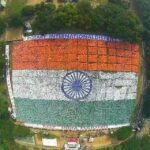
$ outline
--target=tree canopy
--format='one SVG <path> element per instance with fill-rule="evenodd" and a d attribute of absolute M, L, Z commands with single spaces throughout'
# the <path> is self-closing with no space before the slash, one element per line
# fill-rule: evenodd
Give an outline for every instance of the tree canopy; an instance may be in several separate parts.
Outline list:
<path fill-rule="evenodd" d="M 143 116 L 146 118 L 150 118 L 150 87 L 149 83 L 150 77 L 150 58 L 149 60 L 150 54 L 150 1 L 148 0 L 134 0 L 134 4 L 138 15 L 139 15 L 141 20 L 144 27 L 144 31 L 142 35 L 143 47 L 145 54 L 144 58 L 146 66 L 146 73 L 147 81 L 147 85 L 143 85 L 148 87 L 147 88 L 146 91 L 145 89 L 143 96 L 144 94 L 143 100 L 144 98 Z"/>
<path fill-rule="evenodd" d="M 22 9 L 21 13 L 23 17 L 30 17 L 34 15 L 35 11 L 35 7 L 33 6 L 28 5 L 30 6 L 26 6 Z"/>
<path fill-rule="evenodd" d="M 138 18 L 130 11 L 118 6 L 119 5 L 109 4 L 108 5 L 104 5 L 103 7 L 100 6 L 96 8 L 96 12 L 95 15 L 98 14 L 100 14 L 96 16 L 100 17 L 96 20 L 99 20 L 99 23 L 103 22 L 102 26 L 102 30 L 106 32 L 104 33 L 107 34 L 111 36 L 121 38 L 119 39 L 124 39 L 128 41 L 132 41 L 134 42 L 139 40 L 142 29 L 142 27 Z"/>
<path fill-rule="evenodd" d="M 137 42 L 140 38 L 140 37 L 142 30 L 142 26 L 137 16 L 131 11 L 122 7 L 121 6 L 110 2 L 110 3 L 103 5 L 99 5 L 95 8 L 92 7 L 90 1 L 85 0 L 81 0 L 80 2 L 75 5 L 71 4 L 61 5 L 56 9 L 53 4 L 46 4 L 46 5 L 43 3 L 37 6 L 36 5 L 37 14 L 35 20 L 33 24 L 33 28 L 34 32 L 39 33 L 37 32 L 42 33 L 59 32 L 63 30 L 69 32 L 73 30 L 75 33 L 78 29 L 84 32 L 88 32 L 96 34 L 103 34 L 119 38 L 123 40 L 129 41 L 132 42 Z M 44 29 L 43 26 L 43 22 L 44 24 Z"/>
<path fill-rule="evenodd" d="M 112 135 L 113 137 L 118 139 L 119 140 L 124 140 L 131 136 L 132 133 L 131 128 L 127 127 L 123 127 L 119 129 Z"/>
<path fill-rule="evenodd" d="M 28 20 L 28 19 L 33 17 L 33 21 L 32 25 L 33 31 L 36 34 L 40 33 L 41 34 L 62 32 L 66 32 L 71 33 L 69 32 L 78 33 L 80 30 L 80 33 L 102 34 L 114 37 L 119 38 L 126 41 L 133 42 L 137 42 L 140 40 L 143 29 L 138 17 L 127 7 L 122 2 L 122 0 L 116 1 L 118 0 L 109 0 L 103 4 L 100 4 L 93 7 L 90 0 L 81 0 L 76 4 L 68 3 L 64 5 L 59 5 L 58 9 L 52 4 L 48 4 L 43 3 L 33 6 L 26 6 L 22 7 L 17 11 L 11 11 L 14 12 L 8 15 L 6 20 L 9 27 L 13 27 L 18 28 L 16 27 L 24 26 L 24 21 Z M 4 22 L 0 18 L 0 34 L 3 34 L 6 26 Z M 150 18 L 148 18 L 146 13 L 143 17 L 147 17 L 147 21 L 145 21 L 145 24 L 150 25 Z M 148 37 L 150 32 L 146 32 Z"/>
<path fill-rule="evenodd" d="M 15 27 L 15 28 L 19 27 L 23 25 L 23 20 L 19 14 L 15 14 L 10 16 L 9 15 L 8 21 L 8 25 L 11 27 Z"/>
<path fill-rule="evenodd" d="M 0 35 L 1 35 L 5 32 L 6 26 L 4 19 L 0 18 Z"/>

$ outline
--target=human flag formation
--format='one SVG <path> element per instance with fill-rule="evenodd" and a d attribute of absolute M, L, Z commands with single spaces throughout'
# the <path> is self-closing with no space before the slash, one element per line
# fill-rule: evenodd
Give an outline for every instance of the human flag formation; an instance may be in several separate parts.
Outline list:
<path fill-rule="evenodd" d="M 137 90 L 139 67 L 139 49 L 138 45 L 120 42 L 118 41 L 111 41 L 79 39 L 43 39 L 41 40 L 37 39 L 35 40 L 30 40 L 17 42 L 13 44 L 12 57 L 12 84 L 13 94 L 15 101 L 15 111 L 18 120 L 28 124 L 47 126 L 72 127 L 77 128 L 100 127 L 116 125 L 128 125 L 134 108 Z"/>

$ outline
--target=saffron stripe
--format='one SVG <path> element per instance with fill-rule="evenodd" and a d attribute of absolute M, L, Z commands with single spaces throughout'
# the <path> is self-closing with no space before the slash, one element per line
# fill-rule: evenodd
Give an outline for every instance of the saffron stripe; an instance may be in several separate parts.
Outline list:
<path fill-rule="evenodd" d="M 134 72 L 139 73 L 139 49 L 138 45 L 126 43 L 118 42 L 111 42 L 91 40 L 68 39 L 58 40 L 54 40 L 35 40 L 18 42 L 13 45 L 12 60 L 12 68 L 16 70 L 25 70 L 29 69 L 36 70 L 73 70 L 96 71 L 104 71 L 125 72 Z"/>

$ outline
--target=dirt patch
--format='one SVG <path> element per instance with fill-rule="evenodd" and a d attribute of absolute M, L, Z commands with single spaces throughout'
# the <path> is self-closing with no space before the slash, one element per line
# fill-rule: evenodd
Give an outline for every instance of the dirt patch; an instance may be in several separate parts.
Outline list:
<path fill-rule="evenodd" d="M 5 39 L 6 41 L 10 41 L 21 40 L 22 38 L 23 33 L 23 29 L 21 28 L 13 29 L 15 28 L 11 28 L 7 29 L 7 30 L 5 34 Z"/>
<path fill-rule="evenodd" d="M 61 137 L 62 136 L 62 132 L 58 131 L 49 131 L 47 132 L 51 135 L 53 135 L 57 137 Z"/>
<path fill-rule="evenodd" d="M 40 135 L 36 134 L 35 134 L 34 138 L 35 140 L 35 144 L 38 145 L 42 145 L 42 137 Z"/>
<path fill-rule="evenodd" d="M 5 39 L 5 34 L 4 34 L 0 36 L 0 41 L 4 41 Z"/>
<path fill-rule="evenodd" d="M 4 17 L 6 14 L 5 8 L 4 10 L 0 11 L 0 17 Z"/>
<path fill-rule="evenodd" d="M 97 149 L 105 147 L 107 147 L 112 144 L 112 140 L 107 136 L 104 135 L 104 136 L 99 137 L 95 138 L 93 142 L 91 143 L 87 143 L 86 146 L 90 147 L 92 149 Z"/>
<path fill-rule="evenodd" d="M 66 139 L 62 138 L 58 139 L 57 140 L 58 144 L 58 148 L 62 149 L 64 147 L 65 143 L 67 143 Z"/>
<path fill-rule="evenodd" d="M 35 5 L 45 1 L 46 0 L 27 0 L 26 4 L 29 5 Z"/>

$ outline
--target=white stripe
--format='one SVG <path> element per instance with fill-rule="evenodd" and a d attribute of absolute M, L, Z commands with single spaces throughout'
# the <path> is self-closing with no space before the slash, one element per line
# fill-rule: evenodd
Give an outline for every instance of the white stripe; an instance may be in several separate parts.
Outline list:
<path fill-rule="evenodd" d="M 67 99 L 61 89 L 62 81 L 64 76 L 66 75 L 67 71 L 41 70 L 13 70 L 12 73 L 13 89 L 13 93 L 14 97 L 31 99 L 35 99 L 56 100 L 69 100 L 68 97 Z M 136 99 L 136 93 L 137 87 L 138 77 L 136 73 L 132 73 L 120 72 L 116 73 L 96 72 L 85 72 L 88 74 L 92 81 L 92 90 L 90 94 L 87 98 L 82 100 L 91 101 L 113 100 L 121 100 Z"/>
<path fill-rule="evenodd" d="M 12 114 L 11 114 L 15 119 L 16 117 L 16 116 L 15 109 L 16 111 L 14 100 L 12 89 L 11 80 L 10 73 L 9 62 L 10 60 L 9 53 L 10 55 L 9 51 L 10 53 L 9 46 L 10 45 L 6 45 L 5 48 L 5 56 L 7 69 L 6 70 L 6 77 L 7 85 L 9 96 L 11 102 L 12 108 Z"/>
<path fill-rule="evenodd" d="M 29 40 L 37 40 L 52 39 L 81 39 L 92 40 L 96 40 L 111 41 L 119 41 L 121 40 L 117 39 L 107 36 L 103 35 L 99 35 L 85 34 L 47 34 L 43 35 L 35 35 L 22 37 L 24 41 Z"/>
<path fill-rule="evenodd" d="M 109 129 L 118 128 L 130 126 L 130 124 L 129 123 L 114 125 L 110 125 L 102 126 L 88 127 L 66 127 L 56 126 L 46 125 L 34 124 L 28 123 L 24 123 L 25 126 L 30 127 L 44 129 L 60 130 L 70 130 L 74 131 L 78 130 L 82 131 L 89 130 L 94 130 L 105 129 Z"/>

